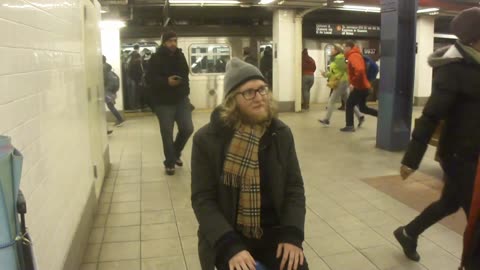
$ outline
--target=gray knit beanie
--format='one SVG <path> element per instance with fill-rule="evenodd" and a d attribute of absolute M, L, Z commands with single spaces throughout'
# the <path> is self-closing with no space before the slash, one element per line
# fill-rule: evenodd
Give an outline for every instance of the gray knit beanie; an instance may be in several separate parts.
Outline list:
<path fill-rule="evenodd" d="M 480 25 L 480 8 L 476 7 L 472 7 L 474 8 L 467 9 L 463 11 L 452 20 L 451 27 L 452 31 L 466 46 L 473 42 L 480 40 L 480 30 L 478 29 Z"/>
<path fill-rule="evenodd" d="M 261 80 L 266 81 L 264 77 L 258 68 L 237 58 L 233 58 L 227 63 L 225 76 L 224 77 L 224 97 L 225 97 L 234 90 L 241 85 L 245 83 L 250 80 L 257 79 Z"/>

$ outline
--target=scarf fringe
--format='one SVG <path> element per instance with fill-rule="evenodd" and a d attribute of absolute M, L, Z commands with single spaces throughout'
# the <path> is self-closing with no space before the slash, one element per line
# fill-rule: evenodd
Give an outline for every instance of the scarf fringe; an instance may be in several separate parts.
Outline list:
<path fill-rule="evenodd" d="M 230 173 L 224 173 L 223 176 L 223 183 L 227 186 L 236 188 L 240 188 L 242 183 L 242 179 L 240 176 Z"/>

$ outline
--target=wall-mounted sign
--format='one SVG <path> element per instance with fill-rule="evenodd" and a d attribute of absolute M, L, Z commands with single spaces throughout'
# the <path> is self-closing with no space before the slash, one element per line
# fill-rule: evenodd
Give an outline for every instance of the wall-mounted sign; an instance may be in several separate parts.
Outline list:
<path fill-rule="evenodd" d="M 316 34 L 319 35 L 345 36 L 358 37 L 380 37 L 380 26 L 362 25 L 358 25 L 336 24 L 316 24 Z"/>

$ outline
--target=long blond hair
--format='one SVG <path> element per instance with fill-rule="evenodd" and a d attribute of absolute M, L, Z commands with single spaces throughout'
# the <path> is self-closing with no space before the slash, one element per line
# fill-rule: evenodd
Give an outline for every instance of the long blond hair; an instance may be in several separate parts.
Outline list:
<path fill-rule="evenodd" d="M 238 88 L 226 96 L 223 102 L 220 106 L 220 119 L 228 126 L 232 128 L 238 128 L 243 121 L 241 113 L 236 100 L 236 97 L 238 93 Z M 272 119 L 278 117 L 278 104 L 273 98 L 272 92 L 268 90 L 268 100 L 269 98 L 268 107 L 269 111 L 268 114 L 268 120 L 263 123 L 266 127 L 269 125 Z"/>

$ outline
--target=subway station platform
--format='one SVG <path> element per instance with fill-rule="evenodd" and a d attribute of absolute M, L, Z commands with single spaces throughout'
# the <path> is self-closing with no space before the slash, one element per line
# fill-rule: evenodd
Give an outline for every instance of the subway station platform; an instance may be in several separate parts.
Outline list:
<path fill-rule="evenodd" d="M 411 262 L 405 258 L 392 233 L 394 229 L 414 218 L 423 207 L 439 195 L 441 171 L 434 159 L 434 149 L 430 149 L 423 162 L 421 171 L 405 182 L 401 182 L 398 171 L 402 154 L 387 152 L 375 148 L 376 119 L 368 117 L 364 127 L 352 134 L 344 134 L 338 131 L 344 124 L 344 112 L 335 112 L 330 128 L 323 127 L 316 121 L 324 115 L 324 106 L 316 105 L 307 113 L 281 113 L 280 118 L 292 128 L 305 183 L 307 198 L 306 241 L 303 248 L 311 270 L 446 270 L 457 269 L 462 249 L 461 227 L 464 220 L 463 213 L 458 213 L 441 224 L 436 224 L 423 235 L 419 242 L 420 263 Z M 176 176 L 166 177 L 162 164 L 163 154 L 157 119 L 150 115 L 128 120 L 122 128 L 115 128 L 109 139 L 113 168 L 104 185 L 98 210 L 81 270 L 200 270 L 197 252 L 197 224 L 190 202 L 190 161 L 191 139 L 183 155 L 185 166 L 177 169 Z M 194 123 L 197 130 L 209 121 L 210 112 L 194 112 Z"/>

